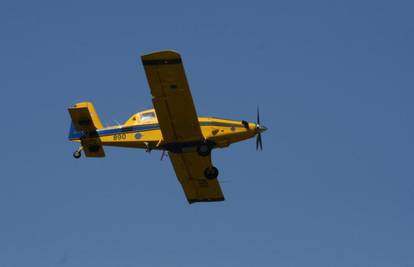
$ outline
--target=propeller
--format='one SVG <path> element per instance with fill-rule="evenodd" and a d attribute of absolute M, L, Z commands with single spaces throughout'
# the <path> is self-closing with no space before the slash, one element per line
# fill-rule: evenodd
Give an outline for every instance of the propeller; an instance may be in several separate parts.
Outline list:
<path fill-rule="evenodd" d="M 259 146 L 261 151 L 262 150 L 263 150 L 262 140 L 261 133 L 267 130 L 267 128 L 266 127 L 261 125 L 260 122 L 260 117 L 259 106 L 257 106 L 257 110 L 256 127 L 257 136 L 256 139 L 256 150 L 259 150 Z"/>

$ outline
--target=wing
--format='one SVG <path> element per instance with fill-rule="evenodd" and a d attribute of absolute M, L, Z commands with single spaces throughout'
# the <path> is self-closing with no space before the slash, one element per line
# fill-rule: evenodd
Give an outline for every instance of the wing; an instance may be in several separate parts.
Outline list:
<path fill-rule="evenodd" d="M 142 60 L 153 99 L 152 99 L 165 143 L 170 143 L 184 141 L 202 140 L 203 137 L 198 120 L 197 114 L 195 109 L 180 55 L 176 52 L 172 51 L 161 51 L 142 56 Z"/>
<path fill-rule="evenodd" d="M 199 156 L 197 152 L 187 153 L 175 153 L 169 152 L 169 156 L 175 170 L 177 177 L 181 184 L 188 201 L 190 204 L 196 202 L 205 202 L 224 201 L 224 197 L 218 181 L 217 179 L 209 180 L 204 177 L 204 170 L 208 167 L 212 166 L 211 157 L 209 156 L 205 157 Z"/>

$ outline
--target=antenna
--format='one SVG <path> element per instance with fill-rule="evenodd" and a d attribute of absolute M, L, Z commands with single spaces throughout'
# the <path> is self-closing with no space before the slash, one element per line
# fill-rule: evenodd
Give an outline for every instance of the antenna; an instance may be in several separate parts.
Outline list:
<path fill-rule="evenodd" d="M 119 128 L 122 127 L 120 123 L 115 119 L 113 119 L 113 120 Z"/>

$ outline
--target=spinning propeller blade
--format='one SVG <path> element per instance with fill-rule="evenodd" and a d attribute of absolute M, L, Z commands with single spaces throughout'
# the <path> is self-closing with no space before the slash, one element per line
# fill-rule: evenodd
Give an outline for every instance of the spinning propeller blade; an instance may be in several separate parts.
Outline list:
<path fill-rule="evenodd" d="M 261 133 L 267 130 L 267 128 L 263 126 L 260 125 L 260 117 L 259 106 L 257 106 L 257 112 L 256 129 L 257 133 L 256 142 L 256 150 L 259 150 L 259 146 L 261 151 L 262 150 L 263 150 L 262 140 Z"/>

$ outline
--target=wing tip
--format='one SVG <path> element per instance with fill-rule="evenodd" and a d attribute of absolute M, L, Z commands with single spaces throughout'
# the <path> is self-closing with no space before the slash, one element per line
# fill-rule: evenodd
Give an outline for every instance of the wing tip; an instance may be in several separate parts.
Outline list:
<path fill-rule="evenodd" d="M 181 56 L 179 52 L 175 50 L 161 50 L 159 51 L 155 51 L 143 54 L 141 57 L 143 59 L 147 59 L 152 58 L 150 59 L 159 58 L 180 58 Z"/>
<path fill-rule="evenodd" d="M 149 65 L 155 65 L 174 64 L 178 64 L 182 63 L 180 54 L 176 51 L 172 50 L 165 50 L 161 51 L 158 51 L 145 54 L 141 56 L 141 59 L 144 66 Z"/>
<path fill-rule="evenodd" d="M 225 200 L 225 198 L 224 197 L 221 197 L 217 198 L 211 198 L 195 199 L 187 199 L 190 205 L 191 204 L 199 202 L 220 202 Z"/>

